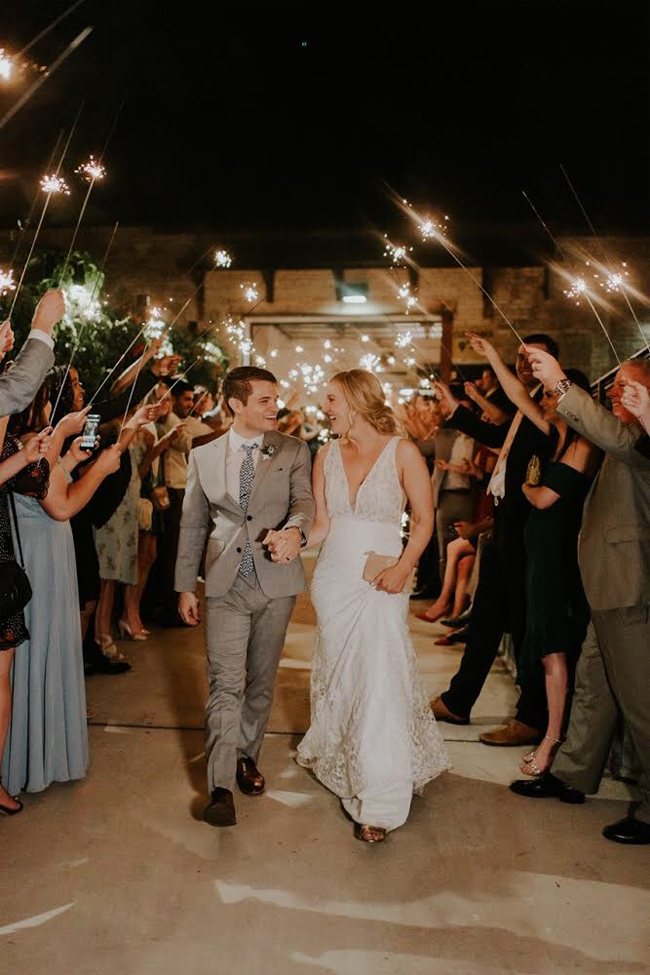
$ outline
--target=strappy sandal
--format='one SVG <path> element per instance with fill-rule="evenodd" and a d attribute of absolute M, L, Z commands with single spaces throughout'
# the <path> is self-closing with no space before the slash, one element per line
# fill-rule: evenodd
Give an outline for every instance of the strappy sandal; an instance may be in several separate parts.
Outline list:
<path fill-rule="evenodd" d="M 550 768 L 557 745 L 562 744 L 562 739 L 556 739 L 545 735 L 543 740 L 547 740 L 553 742 L 554 746 L 551 750 L 549 763 L 545 768 L 541 768 L 537 765 L 536 758 L 537 753 L 534 750 L 522 757 L 522 761 L 520 765 L 520 771 L 524 774 L 533 777 L 541 777 Z"/>
<path fill-rule="evenodd" d="M 15 796 L 10 797 L 18 804 L 18 808 L 12 808 L 1 803 L 0 804 L 0 814 L 8 816 L 13 816 L 19 813 L 23 810 L 23 803 Z"/>
<path fill-rule="evenodd" d="M 363 842 L 372 843 L 377 843 L 385 841 L 387 836 L 387 831 L 385 828 L 368 825 L 364 825 L 356 823 L 354 829 L 355 838 Z M 378 834 L 374 838 L 373 834 Z"/>

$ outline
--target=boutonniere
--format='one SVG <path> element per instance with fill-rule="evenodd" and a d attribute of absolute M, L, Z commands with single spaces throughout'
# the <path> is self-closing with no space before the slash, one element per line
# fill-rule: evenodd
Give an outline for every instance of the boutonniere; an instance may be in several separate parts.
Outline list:
<path fill-rule="evenodd" d="M 261 449 L 261 453 L 262 457 L 267 460 L 271 458 L 276 451 L 276 446 L 272 444 L 268 444 L 267 446 Z"/>

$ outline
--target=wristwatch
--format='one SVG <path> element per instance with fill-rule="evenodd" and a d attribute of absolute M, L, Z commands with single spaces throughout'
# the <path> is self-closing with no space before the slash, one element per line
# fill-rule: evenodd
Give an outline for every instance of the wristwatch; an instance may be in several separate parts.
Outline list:
<path fill-rule="evenodd" d="M 559 381 L 555 387 L 554 391 L 554 395 L 560 400 L 567 392 L 572 385 L 572 381 L 565 377 Z"/>

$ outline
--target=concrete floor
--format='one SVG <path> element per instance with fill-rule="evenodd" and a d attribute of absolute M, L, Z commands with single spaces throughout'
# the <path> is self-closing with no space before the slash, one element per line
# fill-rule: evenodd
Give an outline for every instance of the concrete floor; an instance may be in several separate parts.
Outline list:
<path fill-rule="evenodd" d="M 478 732 L 511 711 L 515 695 L 509 675 L 497 663 L 477 707 L 475 723 L 465 728 L 443 727 L 454 767 L 414 800 L 410 821 L 380 848 L 356 843 L 336 799 L 293 762 L 294 749 L 308 719 L 308 682 L 314 617 L 307 599 L 301 600 L 289 633 L 262 763 L 269 789 L 263 798 L 236 797 L 239 825 L 233 830 L 213 830 L 200 820 L 205 800 L 202 723 L 205 678 L 201 633 L 193 631 L 163 631 L 147 644 L 127 644 L 134 670 L 120 678 L 93 677 L 88 682 L 92 770 L 85 782 L 54 786 L 39 796 L 27 796 L 24 814 L 2 821 L 4 844 L 0 901 L 0 953 L 3 971 L 32 975 L 198 975 L 205 973 L 381 975 L 590 972 L 607 974 L 648 971 L 648 855 L 645 849 L 619 847 L 600 837 L 601 826 L 625 814 L 627 791 L 618 783 L 606 782 L 599 796 L 582 807 L 522 800 L 507 791 L 522 749 L 490 749 L 477 742 Z M 436 628 L 413 620 L 413 631 L 424 681 L 431 692 L 443 689 L 457 665 L 459 651 L 431 647 Z"/>

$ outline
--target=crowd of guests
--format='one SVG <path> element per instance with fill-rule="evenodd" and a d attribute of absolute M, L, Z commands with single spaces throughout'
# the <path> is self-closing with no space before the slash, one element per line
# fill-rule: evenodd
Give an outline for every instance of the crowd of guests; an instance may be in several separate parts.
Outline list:
<path fill-rule="evenodd" d="M 605 829 L 607 838 L 628 843 L 650 843 L 650 740 L 647 711 L 650 634 L 650 359 L 623 362 L 610 390 L 611 412 L 593 400 L 585 375 L 559 365 L 559 351 L 552 338 L 538 333 L 523 340 L 513 373 L 488 341 L 472 334 L 471 348 L 487 362 L 479 380 L 451 387 L 440 381 L 400 409 L 402 425 L 429 463 L 437 530 L 418 568 L 418 596 L 433 600 L 417 616 L 425 622 L 443 621 L 449 632 L 436 643 L 464 647 L 458 673 L 431 705 L 437 720 L 466 725 L 506 632 L 513 645 L 520 699 L 514 717 L 502 727 L 480 734 L 480 741 L 493 746 L 530 746 L 519 767 L 528 778 L 512 782 L 517 795 L 578 803 L 598 788 L 620 718 L 626 723 L 638 759 L 641 802 L 636 814 Z M 0 378 L 0 555 L 4 577 L 0 592 L 0 810 L 11 816 L 23 807 L 14 793 L 43 790 L 52 782 L 82 778 L 89 764 L 84 675 L 122 673 L 132 666 L 115 638 L 144 642 L 152 636 L 146 625 L 181 626 L 174 589 L 174 570 L 190 449 L 220 437 L 230 423 L 223 401 L 175 376 L 179 358 L 162 354 L 156 341 L 114 381 L 107 398 L 87 405 L 82 376 L 75 367 L 53 367 L 52 329 L 65 312 L 61 291 L 49 291 L 38 303 L 28 341 Z M 279 429 L 318 450 L 322 428 L 294 399 L 280 412 Z M 99 418 L 97 441 L 91 447 L 81 435 L 90 408 Z M 9 323 L 0 328 L 0 355 L 4 358 L 14 344 Z"/>
<path fill-rule="evenodd" d="M 650 360 L 641 357 L 621 364 L 610 390 L 611 412 L 592 399 L 587 378 L 577 370 L 561 369 L 557 344 L 546 334 L 525 337 L 512 372 L 489 341 L 471 334 L 471 348 L 488 363 L 478 383 L 452 388 L 437 380 L 433 397 L 421 394 L 403 410 L 403 424 L 430 463 L 437 529 L 433 543 L 439 563 L 437 599 L 417 616 L 426 622 L 442 621 L 451 632 L 436 643 L 464 645 L 460 666 L 447 689 L 430 703 L 437 720 L 466 725 L 506 632 L 513 643 L 519 695 L 515 716 L 502 727 L 480 734 L 480 741 L 491 746 L 531 746 L 519 768 L 529 778 L 513 782 L 511 791 L 529 798 L 551 797 L 578 804 L 598 789 L 621 718 L 629 733 L 636 755 L 641 802 L 635 814 L 604 829 L 606 838 L 623 843 L 650 843 L 650 732 L 648 714 L 650 627 L 650 481 L 649 418 Z M 419 568 L 417 598 L 436 593 L 435 559 L 425 557 Z"/>

